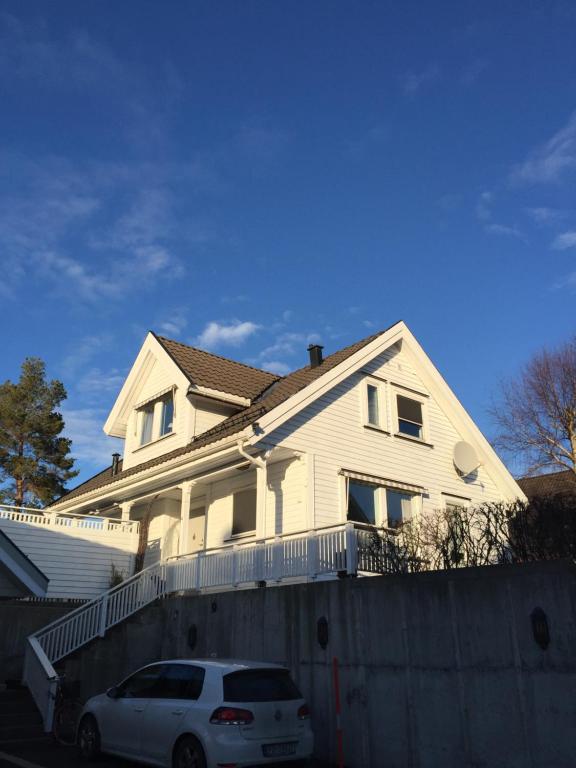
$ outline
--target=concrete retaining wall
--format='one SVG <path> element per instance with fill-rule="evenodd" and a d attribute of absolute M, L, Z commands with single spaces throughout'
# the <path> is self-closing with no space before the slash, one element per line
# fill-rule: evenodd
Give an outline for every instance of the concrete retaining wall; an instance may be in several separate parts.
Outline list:
<path fill-rule="evenodd" d="M 575 605 L 576 567 L 566 563 L 543 563 L 523 566 L 461 570 L 457 572 L 356 579 L 211 595 L 170 598 L 150 608 L 77 654 L 65 664 L 68 678 L 80 677 L 84 696 L 100 691 L 144 663 L 162 658 L 218 656 L 268 660 L 289 665 L 312 708 L 318 758 L 335 762 L 335 720 L 331 659 L 340 659 L 346 765 L 351 768 L 574 768 L 576 749 L 576 642 Z M 538 607 L 546 613 L 551 641 L 545 651 L 536 643 L 530 614 Z M 323 650 L 317 639 L 317 620 L 323 616 L 328 620 L 328 646 Z M 196 633 L 195 648 L 189 648 L 189 638 Z"/>
<path fill-rule="evenodd" d="M 79 603 L 75 601 L 49 602 L 7 601 L 0 601 L 0 685 L 7 681 L 20 681 L 22 677 L 24 658 L 25 641 L 28 636 L 63 615 L 75 609 Z"/>

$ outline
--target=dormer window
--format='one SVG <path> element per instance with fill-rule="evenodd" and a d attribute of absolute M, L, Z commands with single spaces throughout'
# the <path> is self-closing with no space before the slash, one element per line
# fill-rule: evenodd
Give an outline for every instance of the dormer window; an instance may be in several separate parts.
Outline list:
<path fill-rule="evenodd" d="M 163 395 L 146 403 L 137 409 L 138 421 L 139 446 L 143 446 L 173 432 L 174 408 L 174 393 L 171 391 Z"/>

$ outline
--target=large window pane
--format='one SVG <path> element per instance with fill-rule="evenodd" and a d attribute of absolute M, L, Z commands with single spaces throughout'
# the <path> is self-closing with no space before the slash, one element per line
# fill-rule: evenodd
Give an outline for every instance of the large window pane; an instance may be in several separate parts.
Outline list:
<path fill-rule="evenodd" d="M 160 432 L 160 436 L 168 434 L 173 431 L 173 422 L 174 408 L 173 395 L 171 394 L 162 400 L 162 404 Z"/>
<path fill-rule="evenodd" d="M 256 669 L 229 673 L 223 677 L 223 697 L 225 702 L 267 702 L 296 700 L 303 697 L 293 681 L 288 670 L 278 669 Z"/>
<path fill-rule="evenodd" d="M 399 395 L 397 396 L 398 430 L 400 433 L 409 435 L 415 437 L 422 438 L 422 428 L 423 424 L 422 409 L 422 404 L 415 400 Z"/>
<path fill-rule="evenodd" d="M 234 493 L 233 498 L 233 514 L 232 535 L 235 535 L 252 532 L 256 529 L 256 489 L 248 489 Z"/>
<path fill-rule="evenodd" d="M 368 384 L 367 387 L 368 415 L 368 423 L 375 426 L 379 426 L 380 424 L 378 393 L 378 389 L 376 386 Z"/>
<path fill-rule="evenodd" d="M 163 665 L 157 665 L 140 670 L 125 681 L 120 687 L 121 694 L 128 698 L 155 698 L 157 694 L 157 686 L 160 675 L 164 668 Z"/>
<path fill-rule="evenodd" d="M 142 445 L 151 441 L 152 437 L 152 433 L 154 412 L 154 405 L 150 404 L 141 410 L 141 435 L 140 444 Z"/>
<path fill-rule="evenodd" d="M 349 481 L 348 504 L 348 509 L 347 514 L 348 520 L 374 525 L 376 524 L 376 494 L 377 490 L 376 486 Z"/>
<path fill-rule="evenodd" d="M 168 664 L 157 686 L 158 690 L 157 697 L 169 699 L 183 699 L 194 700 L 198 699 L 202 690 L 205 673 L 204 669 L 196 666 L 181 664 Z"/>
<path fill-rule="evenodd" d="M 388 527 L 395 528 L 410 519 L 412 514 L 412 507 L 413 495 L 387 489 L 386 494 L 387 507 Z"/>

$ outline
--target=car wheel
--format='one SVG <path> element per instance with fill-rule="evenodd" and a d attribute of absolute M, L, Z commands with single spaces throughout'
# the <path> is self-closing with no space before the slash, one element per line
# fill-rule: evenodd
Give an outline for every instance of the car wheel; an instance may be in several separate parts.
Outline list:
<path fill-rule="evenodd" d="M 174 753 L 173 768 L 206 768 L 206 761 L 203 749 L 198 740 L 191 736 L 185 736 L 178 742 Z"/>
<path fill-rule="evenodd" d="M 93 716 L 87 714 L 82 720 L 78 729 L 78 736 L 77 741 L 81 758 L 88 761 L 96 760 L 100 754 L 100 735 L 97 723 Z"/>

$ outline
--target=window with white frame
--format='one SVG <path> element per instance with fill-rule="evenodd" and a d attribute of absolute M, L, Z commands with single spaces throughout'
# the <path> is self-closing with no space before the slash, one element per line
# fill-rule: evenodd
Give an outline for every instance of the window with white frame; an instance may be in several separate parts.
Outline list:
<path fill-rule="evenodd" d="M 397 528 L 412 518 L 415 513 L 417 501 L 420 497 L 419 494 L 375 484 L 349 479 L 348 487 L 347 519 L 354 522 L 390 528 Z"/>
<path fill-rule="evenodd" d="M 385 383 L 370 378 L 365 384 L 364 397 L 364 413 L 365 425 L 381 429 L 386 429 L 386 398 Z"/>
<path fill-rule="evenodd" d="M 171 391 L 161 396 L 146 403 L 137 410 L 138 435 L 139 445 L 142 446 L 164 436 L 172 433 L 174 424 L 174 393 Z"/>
<path fill-rule="evenodd" d="M 442 496 L 443 506 L 447 511 L 454 511 L 463 509 L 467 509 L 470 505 L 470 499 L 443 494 Z"/>
<path fill-rule="evenodd" d="M 424 439 L 424 421 L 423 412 L 424 410 L 422 401 L 399 394 L 396 395 L 397 427 L 398 434 L 407 436 L 422 440 Z"/>
<path fill-rule="evenodd" d="M 248 535 L 255 532 L 256 526 L 256 507 L 257 497 L 255 488 L 250 488 L 236 491 L 233 495 L 232 536 Z"/>

